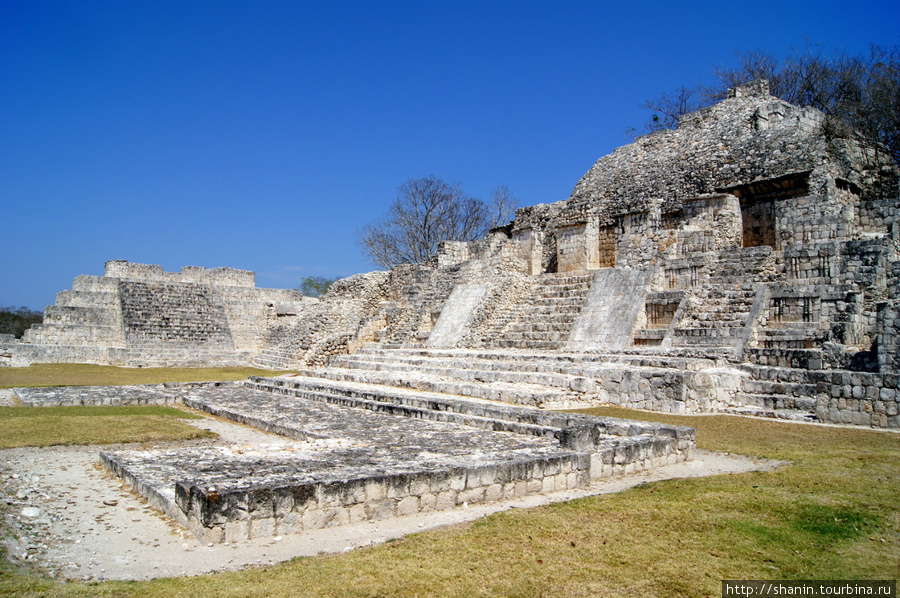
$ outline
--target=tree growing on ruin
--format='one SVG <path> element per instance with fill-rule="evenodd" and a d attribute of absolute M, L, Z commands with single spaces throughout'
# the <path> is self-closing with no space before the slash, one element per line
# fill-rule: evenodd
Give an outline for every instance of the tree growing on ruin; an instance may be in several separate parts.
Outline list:
<path fill-rule="evenodd" d="M 334 282 L 336 282 L 337 278 L 328 278 L 320 276 L 308 276 L 301 279 L 301 283 L 298 288 L 305 296 L 314 297 L 320 297 L 326 294 Z"/>
<path fill-rule="evenodd" d="M 379 222 L 365 226 L 359 234 L 359 243 L 366 254 L 375 265 L 388 269 L 403 263 L 423 263 L 436 253 L 441 241 L 471 241 L 484 236 L 493 228 L 506 223 L 514 216 L 518 202 L 504 185 L 493 191 L 490 203 L 466 195 L 458 186 L 431 175 L 420 179 L 409 179 L 398 190 L 398 195 Z"/>
<path fill-rule="evenodd" d="M 843 53 L 829 55 L 819 46 L 810 45 L 782 59 L 760 52 L 746 52 L 738 55 L 740 65 L 735 68 L 718 68 L 713 71 L 719 83 L 713 86 L 682 87 L 676 91 L 646 102 L 641 106 L 654 112 L 647 126 L 648 131 L 676 127 L 681 116 L 724 99 L 729 89 L 760 79 L 768 79 L 771 94 L 798 106 L 810 106 L 845 122 L 869 140 L 884 144 L 895 160 L 900 161 L 900 46 L 889 48 L 873 46 L 868 55 L 854 56 Z"/>

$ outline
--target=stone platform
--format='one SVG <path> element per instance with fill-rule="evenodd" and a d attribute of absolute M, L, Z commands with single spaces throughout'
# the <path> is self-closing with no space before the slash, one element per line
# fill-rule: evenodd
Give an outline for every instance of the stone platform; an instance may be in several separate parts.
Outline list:
<path fill-rule="evenodd" d="M 123 387 L 56 389 L 16 389 L 31 405 L 80 404 L 107 393 L 106 405 L 118 402 L 108 394 L 118 392 L 122 403 L 176 401 L 197 409 L 295 439 L 298 443 L 288 446 L 215 447 L 101 452 L 101 461 L 156 506 L 193 531 L 202 542 L 231 542 L 323 528 L 584 487 L 599 478 L 688 460 L 694 445 L 694 430 L 687 428 L 554 412 L 445 395 L 353 383 L 303 380 L 304 385 L 287 378 L 257 378 L 243 383 L 167 385 L 163 388 Z"/>

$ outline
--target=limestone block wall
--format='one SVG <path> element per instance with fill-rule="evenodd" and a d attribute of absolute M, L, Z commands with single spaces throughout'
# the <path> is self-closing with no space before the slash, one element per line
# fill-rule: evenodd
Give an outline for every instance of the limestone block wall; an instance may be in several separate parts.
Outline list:
<path fill-rule="evenodd" d="M 123 322 L 127 345 L 133 347 L 153 345 L 186 344 L 204 345 L 222 350 L 230 350 L 234 348 L 224 306 L 220 296 L 210 286 L 187 283 L 157 282 L 147 282 L 132 280 L 122 280 L 119 286 Z"/>
<path fill-rule="evenodd" d="M 870 373 L 841 371 L 823 373 L 820 385 L 824 389 L 817 398 L 816 413 L 817 417 L 820 421 L 886 428 L 900 428 L 900 391 L 898 391 L 898 376 L 894 373 Z"/>
<path fill-rule="evenodd" d="M 285 534 L 448 509 L 466 504 L 475 504 L 518 498 L 531 494 L 579 488 L 587 483 L 588 469 L 583 463 L 585 455 L 569 454 L 528 463 L 494 464 L 490 466 L 384 475 L 339 483 L 318 482 L 269 488 L 215 492 L 212 496 L 207 489 L 183 483 L 176 484 L 176 503 L 183 513 L 191 530 L 204 542 L 231 542 Z"/>
<path fill-rule="evenodd" d="M 600 253 L 598 224 L 595 219 L 587 223 L 580 223 L 562 227 L 557 230 L 557 273 L 580 274 L 600 267 Z"/>
<path fill-rule="evenodd" d="M 900 304 L 896 300 L 879 305 L 878 317 L 878 331 L 877 342 L 879 371 L 883 373 L 900 374 Z"/>
<path fill-rule="evenodd" d="M 122 260 L 110 260 L 105 265 L 105 277 L 141 281 L 178 282 L 222 286 L 255 287 L 255 273 L 248 271 L 231 268 L 207 268 L 192 266 L 184 266 L 180 272 L 165 272 L 161 266 L 157 265 L 133 263 Z"/>
<path fill-rule="evenodd" d="M 32 327 L 15 353 L 13 362 L 20 365 L 36 362 L 78 362 L 123 365 L 167 366 L 238 365 L 247 363 L 250 354 L 261 350 L 273 305 L 299 305 L 303 298 L 299 291 L 255 288 L 255 273 L 235 269 L 187 267 L 176 273 L 164 272 L 161 266 L 115 260 L 106 263 L 104 276 L 77 276 L 71 289 L 58 293 L 56 305 L 47 307 L 43 324 Z"/>

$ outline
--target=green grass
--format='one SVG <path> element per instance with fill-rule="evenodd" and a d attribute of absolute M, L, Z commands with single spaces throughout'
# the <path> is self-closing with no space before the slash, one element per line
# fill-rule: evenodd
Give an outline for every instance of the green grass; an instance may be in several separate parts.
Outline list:
<path fill-rule="evenodd" d="M 0 368 L 0 388 L 69 386 L 120 385 L 155 384 L 169 382 L 189 382 L 242 380 L 252 375 L 273 376 L 285 372 L 276 372 L 247 367 L 209 368 L 129 368 L 84 364 L 35 364 L 27 367 L 15 368 Z"/>
<path fill-rule="evenodd" d="M 0 448 L 12 448 L 30 446 L 39 447 L 66 444 L 76 445 L 171 441 L 215 436 L 210 432 L 194 427 L 177 420 L 199 418 L 199 416 L 172 407 L 156 406 L 68 406 L 64 407 L 0 407 Z"/>
<path fill-rule="evenodd" d="M 619 494 L 593 497 L 538 508 L 509 510 L 466 525 L 416 534 L 401 540 L 340 555 L 300 558 L 283 564 L 238 572 L 140 582 L 60 583 L 14 572 L 7 563 L 0 566 L 0 595 L 24 596 L 195 597 L 307 596 L 386 597 L 439 596 L 566 596 L 719 597 L 721 579 L 898 579 L 900 567 L 900 434 L 872 430 L 803 425 L 726 416 L 683 417 L 648 414 L 609 408 L 590 412 L 696 426 L 700 448 L 789 461 L 791 465 L 774 470 L 645 484 Z"/>

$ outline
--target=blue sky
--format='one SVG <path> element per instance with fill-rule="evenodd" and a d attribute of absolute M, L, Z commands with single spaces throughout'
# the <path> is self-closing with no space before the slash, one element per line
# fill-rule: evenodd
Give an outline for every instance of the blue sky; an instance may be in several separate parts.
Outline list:
<path fill-rule="evenodd" d="M 810 42 L 853 53 L 865 52 L 870 44 L 900 45 L 900 1 L 663 2 L 399 1 L 82 1 L 0 0 L 0 200 L 4 221 L 0 259 L 0 304 L 42 309 L 79 274 L 101 274 L 106 259 L 160 264 L 172 272 L 186 265 L 253 269 L 260 287 L 294 287 L 304 275 L 345 276 L 374 269 L 355 242 L 360 227 L 379 218 L 405 180 L 432 174 L 459 184 L 469 194 L 487 199 L 492 189 L 506 184 L 523 206 L 563 200 L 595 160 L 629 141 L 624 131 L 647 120 L 641 102 L 680 86 L 713 81 L 712 68 L 736 64 L 735 53 L 757 49 L 781 55 Z"/>

